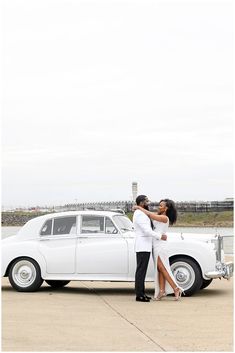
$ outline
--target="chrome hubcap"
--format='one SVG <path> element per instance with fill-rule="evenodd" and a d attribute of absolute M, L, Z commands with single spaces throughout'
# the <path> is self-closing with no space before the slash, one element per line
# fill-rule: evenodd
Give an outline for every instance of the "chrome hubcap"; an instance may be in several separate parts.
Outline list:
<path fill-rule="evenodd" d="M 36 277 L 36 270 L 33 264 L 29 261 L 25 260 L 20 260 L 22 261 L 17 262 L 13 268 L 12 272 L 12 276 L 15 283 L 17 285 L 21 287 L 27 287 L 31 285 L 34 281 Z"/>
<path fill-rule="evenodd" d="M 181 262 L 176 262 L 173 264 L 171 266 L 172 271 L 175 278 L 180 287 L 181 287 L 185 290 L 189 289 L 193 284 L 195 281 L 195 274 L 193 269 L 188 263 L 179 261 Z"/>

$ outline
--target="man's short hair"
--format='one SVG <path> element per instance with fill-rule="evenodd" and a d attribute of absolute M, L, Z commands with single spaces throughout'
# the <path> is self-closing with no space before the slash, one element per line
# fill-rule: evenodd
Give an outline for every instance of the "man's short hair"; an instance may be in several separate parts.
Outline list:
<path fill-rule="evenodd" d="M 148 197 L 145 195 L 139 195 L 138 197 L 137 195 L 136 202 L 137 206 L 138 205 L 142 202 L 146 200 L 145 199 Z"/>

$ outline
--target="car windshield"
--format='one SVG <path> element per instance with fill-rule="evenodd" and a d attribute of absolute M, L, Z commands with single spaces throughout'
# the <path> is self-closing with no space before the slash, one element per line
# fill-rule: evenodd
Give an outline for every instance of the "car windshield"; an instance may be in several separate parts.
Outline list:
<path fill-rule="evenodd" d="M 132 223 L 128 217 L 123 215 L 116 215 L 112 217 L 122 232 L 133 231 L 134 228 Z"/>

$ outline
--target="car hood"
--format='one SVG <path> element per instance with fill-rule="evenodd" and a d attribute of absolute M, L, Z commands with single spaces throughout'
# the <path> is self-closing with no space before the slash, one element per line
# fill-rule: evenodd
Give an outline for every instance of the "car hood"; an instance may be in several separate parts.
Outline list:
<path fill-rule="evenodd" d="M 214 234 L 207 234 L 189 233 L 169 233 L 171 232 L 167 233 L 169 242 L 171 240 L 181 240 L 179 239 L 186 240 L 192 240 L 196 241 L 209 242 L 213 239 L 215 239 L 216 235 Z"/>

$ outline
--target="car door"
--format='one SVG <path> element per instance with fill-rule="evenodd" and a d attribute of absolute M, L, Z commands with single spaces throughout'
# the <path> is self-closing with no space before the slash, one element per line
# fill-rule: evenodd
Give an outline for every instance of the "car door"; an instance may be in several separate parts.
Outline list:
<path fill-rule="evenodd" d="M 41 230 L 40 235 L 39 249 L 45 259 L 46 263 L 46 270 L 48 274 L 66 274 L 75 273 L 75 257 L 77 237 L 76 232 L 77 223 L 76 222 L 76 216 L 58 217 L 48 220 L 43 226 Z"/>
<path fill-rule="evenodd" d="M 78 239 L 76 257 L 76 272 L 79 274 L 95 274 L 104 275 L 111 274 L 120 276 L 128 273 L 128 253 L 127 242 L 109 217 L 94 215 L 82 215 L 80 221 L 80 232 Z"/>

